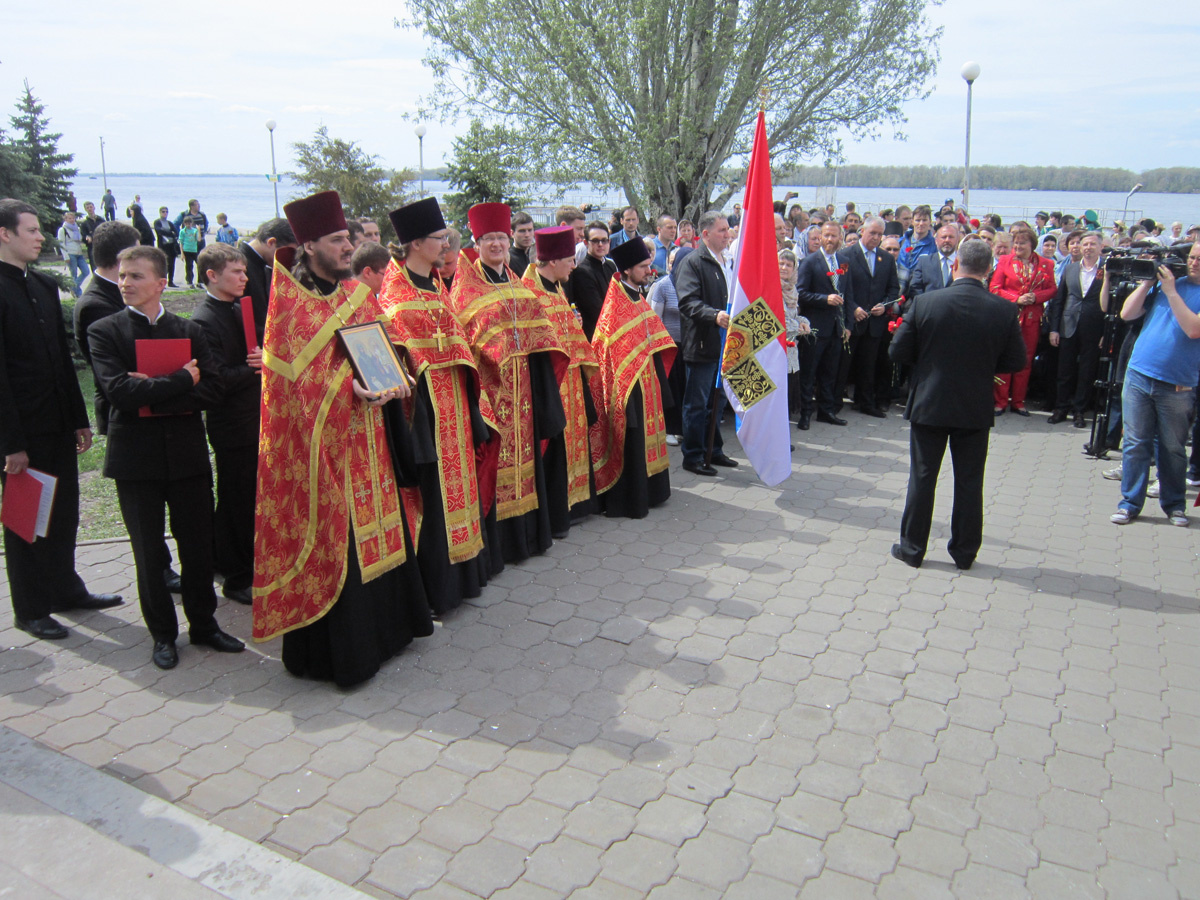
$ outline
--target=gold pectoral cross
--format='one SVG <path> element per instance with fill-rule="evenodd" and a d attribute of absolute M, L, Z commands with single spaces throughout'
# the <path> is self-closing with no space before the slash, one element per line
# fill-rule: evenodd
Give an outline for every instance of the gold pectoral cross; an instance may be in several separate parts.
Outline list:
<path fill-rule="evenodd" d="M 445 349 L 444 344 L 444 340 L 447 336 L 441 329 L 439 324 L 438 330 L 433 334 L 433 338 L 437 341 L 437 349 L 442 352 Z"/>

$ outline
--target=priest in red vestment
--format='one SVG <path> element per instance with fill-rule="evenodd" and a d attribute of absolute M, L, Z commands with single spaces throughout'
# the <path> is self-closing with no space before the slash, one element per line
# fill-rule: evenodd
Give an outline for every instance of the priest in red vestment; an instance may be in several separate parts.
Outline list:
<path fill-rule="evenodd" d="M 650 509 L 665 502 L 670 494 L 666 432 L 663 410 L 674 403 L 667 380 L 677 349 L 662 323 L 646 301 L 645 290 L 653 259 L 642 240 L 625 242 L 611 252 L 619 271 L 611 279 L 591 344 L 599 365 L 599 376 L 589 381 L 599 420 L 591 429 L 591 448 L 597 494 L 608 517 L 644 518 Z"/>
<path fill-rule="evenodd" d="M 384 419 L 400 406 L 389 402 L 408 394 L 407 386 L 378 396 L 357 382 L 336 334 L 339 328 L 380 319 L 369 287 L 350 279 L 349 262 L 353 251 L 338 193 L 329 190 L 290 203 L 283 209 L 301 247 L 290 271 L 282 254 L 275 257 L 269 314 L 265 326 L 253 600 L 253 637 L 259 642 L 283 635 L 283 662 L 291 674 L 335 681 L 340 686 L 351 686 L 374 676 L 381 664 L 418 636 L 432 634 L 432 622 L 417 566 L 410 561 L 418 523 L 419 493 L 399 486 Z"/>

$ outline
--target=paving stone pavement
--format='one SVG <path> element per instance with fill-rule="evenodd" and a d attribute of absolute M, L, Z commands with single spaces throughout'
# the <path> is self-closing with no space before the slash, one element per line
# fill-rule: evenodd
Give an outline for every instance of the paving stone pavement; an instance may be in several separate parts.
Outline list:
<path fill-rule="evenodd" d="M 38 643 L 13 628 L 6 601 L 0 623 L 0 724 L 374 897 L 665 898 L 1200 898 L 1200 557 L 1200 528 L 1171 528 L 1152 500 L 1141 520 L 1121 529 L 1108 523 L 1118 489 L 1099 475 L 1108 464 L 1081 457 L 1082 432 L 1048 426 L 1044 417 L 999 420 L 989 456 L 985 544 L 973 571 L 957 573 L 945 552 L 951 483 L 944 477 L 929 555 L 919 572 L 891 559 L 907 477 L 907 427 L 893 415 L 797 434 L 794 476 L 776 489 L 760 485 L 746 466 L 712 480 L 672 469 L 672 500 L 644 521 L 590 519 L 544 556 L 507 569 L 484 593 L 354 691 L 293 679 L 281 669 L 278 641 L 233 657 L 194 650 L 181 641 L 181 665 L 169 673 L 155 669 L 136 605 L 73 617 L 68 641 Z M 127 544 L 81 546 L 80 569 L 91 588 L 135 594 Z M 225 603 L 218 618 L 236 636 L 250 633 L 248 609 Z"/>

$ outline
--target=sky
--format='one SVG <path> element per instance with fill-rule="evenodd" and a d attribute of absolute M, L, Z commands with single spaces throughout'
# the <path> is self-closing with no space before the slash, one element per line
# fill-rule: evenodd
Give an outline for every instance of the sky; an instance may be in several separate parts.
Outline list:
<path fill-rule="evenodd" d="M 114 3 L 70 4 L 70 15 L 50 14 L 33 4 L 9 5 L 2 18 L 5 39 L 0 50 L 0 106 L 8 116 L 27 78 L 82 172 L 100 172 L 100 137 L 109 173 L 268 173 L 272 162 L 267 120 L 273 118 L 277 171 L 294 167 L 293 141 L 308 140 L 322 123 L 333 136 L 356 141 L 388 166 L 418 168 L 417 99 L 433 87 L 432 75 L 420 64 L 426 47 L 420 31 L 393 28 L 393 19 L 407 15 L 403 0 L 361 0 L 348 8 L 305 0 L 289 4 L 163 3 L 159 0 L 118 0 Z M 970 59 L 982 66 L 973 97 L 972 164 L 1086 165 L 1142 169 L 1200 165 L 1200 54 L 1195 53 L 1200 27 L 1192 1 L 1152 4 L 1142 18 L 1128 1 L 979 3 L 950 0 L 928 9 L 928 19 L 944 28 L 939 69 L 929 98 L 905 104 L 907 141 L 891 138 L 845 144 L 846 163 L 962 165 L 967 91 L 959 70 Z M 433 122 L 424 140 L 424 163 L 431 169 L 451 156 L 453 138 L 468 124 Z"/>

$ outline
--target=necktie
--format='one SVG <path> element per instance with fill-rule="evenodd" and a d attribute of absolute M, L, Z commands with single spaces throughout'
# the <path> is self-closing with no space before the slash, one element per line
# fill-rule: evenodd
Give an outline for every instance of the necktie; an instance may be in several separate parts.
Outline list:
<path fill-rule="evenodd" d="M 875 264 L 875 254 L 872 250 L 866 253 L 866 258 L 868 265 L 869 271 L 873 277 L 874 274 Z"/>
<path fill-rule="evenodd" d="M 833 258 L 826 256 L 827 262 L 829 266 L 830 277 L 835 291 L 838 291 L 838 285 L 839 277 L 837 273 L 837 266 Z"/>
<path fill-rule="evenodd" d="M 942 262 L 942 266 L 943 286 L 947 286 L 951 284 L 950 265 L 948 258 L 943 257 Z"/>

